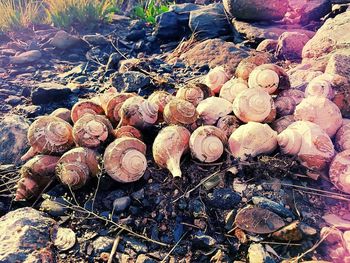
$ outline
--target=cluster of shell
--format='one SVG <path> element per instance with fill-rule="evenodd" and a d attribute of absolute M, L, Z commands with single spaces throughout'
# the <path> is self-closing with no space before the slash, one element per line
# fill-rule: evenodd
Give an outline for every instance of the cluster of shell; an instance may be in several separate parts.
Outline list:
<path fill-rule="evenodd" d="M 304 91 L 290 88 L 289 78 L 281 67 L 271 64 L 265 64 L 253 68 L 238 68 L 235 77 L 230 78 L 223 67 L 216 67 L 209 72 L 202 83 L 192 83 L 179 87 L 175 95 L 162 91 L 156 91 L 146 99 L 133 93 L 118 93 L 112 90 L 88 100 L 79 101 L 72 109 L 58 109 L 48 116 L 43 116 L 34 121 L 28 132 L 28 137 L 31 148 L 22 158 L 29 161 L 22 167 L 22 178 L 19 183 L 16 199 L 26 199 L 39 194 L 56 173 L 62 183 L 74 189 L 81 187 L 92 177 L 96 176 L 101 170 L 99 159 L 103 159 L 104 171 L 117 182 L 127 183 L 139 180 L 147 170 L 146 145 L 142 140 L 142 134 L 147 128 L 160 123 L 168 124 L 157 134 L 152 147 L 153 159 L 161 168 L 167 168 L 174 177 L 181 177 L 180 159 L 186 152 L 190 152 L 193 158 L 206 163 L 214 162 L 221 158 L 227 146 L 233 157 L 243 159 L 252 156 L 272 153 L 278 148 L 283 153 L 297 156 L 304 165 L 313 170 L 320 172 L 329 170 L 330 178 L 337 188 L 350 194 L 350 122 L 343 120 L 339 107 L 336 103 L 337 92 L 334 88 L 334 76 L 324 74 L 312 80 Z M 340 154 L 336 154 L 332 138 Z M 104 155 L 99 156 L 98 151 Z"/>

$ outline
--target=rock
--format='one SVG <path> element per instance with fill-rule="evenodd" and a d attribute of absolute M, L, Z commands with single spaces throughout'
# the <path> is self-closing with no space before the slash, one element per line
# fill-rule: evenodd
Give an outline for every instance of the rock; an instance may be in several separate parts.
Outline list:
<path fill-rule="evenodd" d="M 350 30 L 348 30 L 348 26 L 350 23 L 350 12 L 346 12 L 336 16 L 335 18 L 326 20 L 326 21 L 316 33 L 306 44 L 303 49 L 302 56 L 303 59 L 302 64 L 310 64 L 313 66 L 313 70 L 317 70 L 324 71 L 331 55 L 337 53 L 337 54 L 350 55 Z"/>
<path fill-rule="evenodd" d="M 15 163 L 19 163 L 21 157 L 25 152 L 27 148 L 28 144 L 27 135 L 27 131 L 29 127 L 29 123 L 28 120 L 21 116 L 15 115 L 8 115 L 0 121 L 0 163 L 5 164 Z"/>
<path fill-rule="evenodd" d="M 210 39 L 218 37 L 223 35 L 227 35 L 231 33 L 230 25 L 226 17 L 222 4 L 211 4 L 200 9 L 190 12 L 189 21 L 189 26 L 193 34 L 195 34 L 196 39 Z"/>
<path fill-rule="evenodd" d="M 181 32 L 177 14 L 173 12 L 165 12 L 158 16 L 157 17 L 157 23 L 154 34 L 158 38 L 162 40 L 167 41 L 176 39 L 180 38 L 181 34 Z"/>
<path fill-rule="evenodd" d="M 332 55 L 329 60 L 326 68 L 325 73 L 332 74 L 334 75 L 337 74 L 342 76 L 348 78 L 348 79 L 350 83 L 350 54 L 348 55 L 344 55 L 335 53 L 335 54 Z"/>
<path fill-rule="evenodd" d="M 113 211 L 117 213 L 120 213 L 127 209 L 130 205 L 131 201 L 130 197 L 126 196 L 125 197 L 121 197 L 114 200 L 113 205 Z"/>
<path fill-rule="evenodd" d="M 220 188 L 218 189 L 214 189 L 213 193 L 208 193 L 207 204 L 210 206 L 218 209 L 222 209 L 226 210 L 235 208 L 236 205 L 241 201 L 241 197 L 231 189 L 229 188 Z"/>
<path fill-rule="evenodd" d="M 67 95 L 68 96 L 72 94 L 72 90 L 63 85 L 56 83 L 50 82 L 48 83 L 42 83 L 32 90 L 31 97 L 33 104 L 39 105 L 41 104 L 45 104 L 57 101 L 61 101 L 67 99 Z"/>
<path fill-rule="evenodd" d="M 106 71 L 111 70 L 117 70 L 118 68 L 119 61 L 123 58 L 122 57 L 119 53 L 115 52 L 116 53 L 112 53 L 109 57 L 106 67 Z"/>
<path fill-rule="evenodd" d="M 49 214 L 50 215 L 55 217 L 62 216 L 66 213 L 68 204 L 63 198 L 59 197 L 57 198 L 53 199 L 55 200 L 45 199 L 40 205 L 40 210 Z"/>
<path fill-rule="evenodd" d="M 20 112 L 24 114 L 25 115 L 30 118 L 35 117 L 39 115 L 40 115 L 41 111 L 42 111 L 42 107 L 41 106 L 33 105 L 27 105 L 29 106 L 25 106 L 20 108 Z"/>
<path fill-rule="evenodd" d="M 140 253 L 146 253 L 148 252 L 148 248 L 146 244 L 132 237 L 126 236 L 127 237 L 123 237 L 123 241 L 125 241 L 128 247 L 129 247 L 135 251 L 135 252 Z"/>
<path fill-rule="evenodd" d="M 248 262 L 251 263 L 261 263 L 274 262 L 274 261 L 269 255 L 261 244 L 253 243 L 249 246 L 248 253 Z"/>
<path fill-rule="evenodd" d="M 299 241 L 302 239 L 303 235 L 299 227 L 300 222 L 298 221 L 296 221 L 292 223 L 273 233 L 272 235 L 275 239 L 283 241 Z"/>
<path fill-rule="evenodd" d="M 8 104 L 12 106 L 15 106 L 21 103 L 22 102 L 22 98 L 19 98 L 21 97 L 10 95 L 12 96 L 10 96 L 4 101 Z"/>
<path fill-rule="evenodd" d="M 125 196 L 125 192 L 123 190 L 119 189 L 114 191 L 113 191 L 108 194 L 102 201 L 105 208 L 112 210 L 113 208 L 113 202 L 114 200 L 122 197 Z"/>
<path fill-rule="evenodd" d="M 190 3 L 184 3 L 182 4 L 178 4 L 170 5 L 169 10 L 170 11 L 174 12 L 178 14 L 188 13 L 192 11 L 197 10 L 201 8 L 201 6 L 196 4 Z"/>
<path fill-rule="evenodd" d="M 325 222 L 331 226 L 333 226 L 336 228 L 343 230 L 350 230 L 350 221 L 346 220 L 345 220 L 334 214 L 326 214 L 322 217 L 325 221 Z"/>
<path fill-rule="evenodd" d="M 226 11 L 232 16 L 240 20 L 257 21 L 265 21 L 278 20 L 282 19 L 287 11 L 288 7 L 288 0 L 228 0 L 224 0 L 223 3 Z"/>
<path fill-rule="evenodd" d="M 87 35 L 83 36 L 83 40 L 84 40 L 90 44 L 90 45 L 95 46 L 101 46 L 108 45 L 109 43 L 109 41 L 105 36 L 98 34 L 94 35 Z"/>
<path fill-rule="evenodd" d="M 145 254 L 142 254 L 138 255 L 138 256 L 135 263 L 155 263 L 157 262 L 153 259 L 152 259 L 146 255 Z"/>
<path fill-rule="evenodd" d="M 12 64 L 16 64 L 20 65 L 25 64 L 32 63 L 40 59 L 42 56 L 41 52 L 38 50 L 33 50 L 25 52 L 24 52 L 16 56 L 10 57 L 10 63 Z"/>
<path fill-rule="evenodd" d="M 295 13 L 296 11 L 297 16 L 300 16 L 300 20 L 299 20 L 302 25 L 306 25 L 310 23 L 312 21 L 318 20 L 330 12 L 331 12 L 331 2 L 328 0 L 289 0 L 289 4 L 293 10 Z"/>
<path fill-rule="evenodd" d="M 285 32 L 279 37 L 277 47 L 275 54 L 278 58 L 282 59 L 289 60 L 301 59 L 302 55 L 302 51 L 304 46 L 310 39 L 306 34 L 297 32 Z"/>
<path fill-rule="evenodd" d="M 193 246 L 200 249 L 206 249 L 204 250 L 210 249 L 216 246 L 217 242 L 213 237 L 206 235 L 203 234 L 202 231 L 198 231 L 195 235 L 192 242 L 193 242 Z"/>
<path fill-rule="evenodd" d="M 124 92 L 137 92 L 139 91 L 150 83 L 150 77 L 140 72 L 136 71 L 127 71 L 129 72 L 121 73 L 117 72 L 111 76 L 111 80 L 112 84 L 117 90 L 119 92 L 123 91 Z"/>
<path fill-rule="evenodd" d="M 81 39 L 78 37 L 70 34 L 65 31 L 61 30 L 60 31 L 59 30 L 51 40 L 50 38 L 49 44 L 52 45 L 52 46 L 62 50 L 66 50 L 70 48 L 78 45 L 82 43 Z"/>
<path fill-rule="evenodd" d="M 230 42 L 226 42 L 220 39 L 210 39 L 196 44 L 193 48 L 186 52 L 181 54 L 180 58 L 188 65 L 193 66 L 197 66 L 199 67 L 208 65 L 210 68 L 214 68 L 216 66 L 221 66 L 226 65 L 231 69 L 233 74 L 239 62 L 244 58 L 248 56 L 248 54 L 245 50 L 238 48 L 234 44 Z"/>
<path fill-rule="evenodd" d="M 56 223 L 53 219 L 49 218 L 43 213 L 31 208 L 25 207 L 27 208 L 21 208 L 11 212 L 0 218 L 0 262 L 55 262 L 54 253 L 51 247 L 50 233 L 52 228 L 54 227 Z"/>
<path fill-rule="evenodd" d="M 299 89 L 303 91 L 306 87 L 307 84 L 314 78 L 324 73 L 321 71 L 315 71 L 311 70 L 307 67 L 297 67 L 295 68 L 290 70 L 286 73 L 290 76 L 289 77 L 291 85 L 291 88 L 295 88 Z"/>
<path fill-rule="evenodd" d="M 141 30 L 133 30 L 127 35 L 126 35 L 125 39 L 128 41 L 136 41 L 142 39 L 146 36 L 146 31 L 143 29 L 139 29 Z"/>
<path fill-rule="evenodd" d="M 92 244 L 92 245 L 94 249 L 95 253 L 95 254 L 99 254 L 103 252 L 110 252 L 112 248 L 114 242 L 114 238 L 106 236 L 101 236 L 94 240 Z"/>
<path fill-rule="evenodd" d="M 280 216 L 287 218 L 288 217 L 294 218 L 295 217 L 291 211 L 286 208 L 282 205 L 278 203 L 264 197 L 259 197 L 256 196 L 252 197 L 252 202 L 257 206 L 261 208 L 267 209 L 279 215 Z"/>
<path fill-rule="evenodd" d="M 262 52 L 276 53 L 275 52 L 277 47 L 278 41 L 273 39 L 265 39 L 257 46 L 256 50 Z"/>

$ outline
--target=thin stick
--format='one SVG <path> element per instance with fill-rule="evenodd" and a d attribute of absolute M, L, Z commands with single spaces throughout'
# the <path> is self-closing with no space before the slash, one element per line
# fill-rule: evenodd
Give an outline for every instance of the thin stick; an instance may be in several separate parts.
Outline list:
<path fill-rule="evenodd" d="M 120 230 L 117 234 L 117 236 L 113 244 L 113 247 L 112 247 L 110 255 L 107 263 L 112 263 L 113 261 L 113 257 L 116 252 L 120 239 L 120 234 L 121 234 L 123 230 Z"/>
<path fill-rule="evenodd" d="M 350 198 L 350 195 L 343 194 L 329 191 L 319 189 L 308 187 L 301 186 L 290 184 L 281 183 L 281 185 L 286 186 L 298 188 L 306 190 L 310 190 L 319 192 L 328 194 L 337 195 L 343 197 Z M 268 184 L 273 184 L 271 183 L 265 183 Z"/>
<path fill-rule="evenodd" d="M 164 263 L 166 260 L 171 254 L 180 243 L 186 235 L 187 235 L 188 231 L 186 233 L 182 235 L 182 236 L 178 241 L 167 254 L 163 259 L 161 262 L 162 263 Z"/>
<path fill-rule="evenodd" d="M 293 246 L 302 246 L 302 244 L 296 243 L 289 243 L 277 242 L 261 241 L 260 243 L 266 244 L 277 245 Z"/>
<path fill-rule="evenodd" d="M 295 191 L 297 191 L 308 194 L 320 196 L 328 198 L 330 198 L 342 201 L 346 201 L 350 202 L 350 199 L 344 198 L 346 197 L 338 196 L 331 196 L 320 193 L 307 191 L 302 190 L 298 189 Z"/>

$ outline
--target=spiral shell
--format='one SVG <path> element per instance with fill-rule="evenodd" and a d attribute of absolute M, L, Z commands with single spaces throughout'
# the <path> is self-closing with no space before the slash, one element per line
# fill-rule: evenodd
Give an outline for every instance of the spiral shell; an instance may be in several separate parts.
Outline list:
<path fill-rule="evenodd" d="M 145 156 L 146 152 L 146 145 L 141 141 L 135 138 L 125 137 L 117 139 L 108 146 L 105 151 L 103 159 L 106 172 L 115 180 L 119 182 L 126 183 L 133 182 L 139 180 L 143 175 L 147 168 L 147 161 Z"/>
<path fill-rule="evenodd" d="M 346 150 L 350 150 L 350 122 L 343 124 L 339 130 L 337 132 L 335 138 L 335 143 L 336 149 L 340 152 Z"/>
<path fill-rule="evenodd" d="M 100 168 L 98 159 L 98 155 L 92 150 L 87 148 L 79 147 L 71 150 L 65 153 L 60 159 L 56 167 L 56 174 L 64 185 L 66 185 L 73 189 L 78 189 L 85 185 L 90 178 L 96 176 L 100 172 Z"/>
<path fill-rule="evenodd" d="M 233 131 L 237 129 L 240 125 L 240 121 L 235 116 L 231 115 L 226 115 L 226 116 L 219 118 L 219 119 L 216 125 L 220 130 L 224 132 L 227 138 L 229 138 Z"/>
<path fill-rule="evenodd" d="M 102 115 L 104 114 L 104 110 L 103 109 L 97 101 L 91 100 L 83 100 L 78 102 L 73 106 L 73 107 L 71 111 L 71 118 L 74 124 L 80 117 L 82 117 L 84 114 L 89 113 L 98 115 Z"/>
<path fill-rule="evenodd" d="M 49 116 L 42 116 L 35 120 L 29 128 L 27 136 L 29 143 L 31 147 L 27 153 L 23 156 L 22 156 L 21 160 L 27 160 L 32 157 L 37 153 L 48 154 L 59 154 L 63 153 L 69 149 L 74 145 L 72 134 L 72 128 L 70 124 L 63 120 L 57 117 Z"/>
<path fill-rule="evenodd" d="M 224 146 L 227 140 L 225 133 L 218 128 L 214 126 L 201 126 L 194 131 L 190 137 L 189 146 L 193 157 L 197 158 L 200 161 L 208 163 L 213 162 L 219 159 L 222 155 L 224 151 Z"/>
<path fill-rule="evenodd" d="M 71 111 L 69 109 L 65 108 L 59 108 L 57 109 L 50 114 L 50 116 L 52 116 L 60 118 L 65 121 L 69 123 L 71 123 L 72 122 L 71 117 Z"/>
<path fill-rule="evenodd" d="M 333 137 L 342 124 L 342 116 L 340 111 L 338 107 L 331 101 L 326 98 L 318 97 L 308 97 L 303 100 L 296 108 L 294 114 L 295 120 L 300 120 L 309 121 L 317 124 L 331 137 Z"/>
<path fill-rule="evenodd" d="M 277 116 L 281 117 L 284 116 L 293 114 L 295 110 L 296 106 L 295 101 L 293 98 L 289 97 L 282 97 L 278 96 L 274 102 L 276 108 Z"/>
<path fill-rule="evenodd" d="M 290 88 L 290 84 L 288 76 L 282 68 L 276 65 L 272 64 L 264 64 L 257 67 L 251 72 L 249 76 L 248 83 L 249 88 L 258 88 L 263 89 L 270 94 L 274 94 L 277 89 L 283 90 L 281 89 L 286 89 Z"/>
<path fill-rule="evenodd" d="M 211 69 L 205 78 L 205 83 L 212 91 L 212 92 L 216 93 L 216 94 L 220 92 L 221 87 L 229 80 L 229 77 L 227 73 L 226 72 L 225 68 L 221 66 L 218 66 L 213 69 Z"/>
<path fill-rule="evenodd" d="M 76 241 L 76 236 L 74 232 L 69 228 L 58 227 L 57 230 L 55 228 L 53 232 L 52 231 L 51 239 L 56 247 L 61 251 L 66 251 L 70 249 L 75 245 Z"/>
<path fill-rule="evenodd" d="M 15 200 L 29 199 L 35 197 L 37 197 L 48 184 L 52 179 L 55 173 L 55 167 L 60 157 L 45 155 L 38 155 L 26 162 L 22 167 L 20 171 L 21 177 L 17 184 L 17 188 L 15 198 Z"/>
<path fill-rule="evenodd" d="M 241 121 L 246 122 L 252 121 L 257 122 L 270 122 L 275 119 L 276 111 L 272 98 L 267 92 L 262 89 L 255 89 L 251 88 L 241 92 L 236 98 L 233 103 L 233 112 Z"/>
<path fill-rule="evenodd" d="M 161 113 L 163 113 L 165 107 L 171 100 L 175 98 L 174 96 L 169 93 L 165 91 L 156 91 L 149 96 L 148 100 L 152 103 L 158 105 L 159 110 L 157 110 Z"/>
<path fill-rule="evenodd" d="M 266 154 L 273 152 L 277 147 L 277 133 L 270 128 L 267 124 L 263 124 L 255 122 L 250 122 L 239 127 L 233 132 L 228 141 L 230 150 L 233 156 L 237 158 L 241 158 L 243 160 L 247 159 L 247 155 L 251 155 L 253 157 L 263 153 Z"/>
<path fill-rule="evenodd" d="M 232 78 L 232 79 L 226 82 L 222 87 L 220 91 L 219 97 L 220 97 L 229 101 L 229 102 L 233 102 L 239 93 L 247 89 L 248 89 L 248 85 L 246 81 L 242 79 L 240 79 Z"/>
<path fill-rule="evenodd" d="M 305 90 L 305 97 L 312 97 L 310 96 L 322 97 L 327 98 L 331 100 L 335 97 L 335 93 L 332 87 L 332 82 L 333 76 L 329 74 L 321 74 L 310 81 Z"/>
<path fill-rule="evenodd" d="M 271 123 L 271 128 L 277 132 L 278 134 L 285 130 L 288 126 L 294 122 L 295 122 L 294 117 L 293 115 L 287 115 L 280 118 L 275 120 L 275 121 Z"/>
<path fill-rule="evenodd" d="M 152 125 L 157 121 L 158 117 L 158 106 L 155 104 L 139 96 L 135 96 L 127 99 L 123 104 L 119 111 L 120 121 L 119 126 L 123 125 L 130 125 L 140 129 L 146 128 Z"/>
<path fill-rule="evenodd" d="M 102 104 L 105 114 L 107 117 L 111 122 L 111 123 L 116 124 L 120 121 L 119 111 L 125 101 L 129 98 L 136 96 L 136 94 L 132 93 L 119 93 L 121 94 L 116 94 L 112 95 L 112 93 L 109 97 L 109 99 L 106 99 L 104 103 Z"/>
<path fill-rule="evenodd" d="M 169 124 L 188 125 L 193 123 L 197 120 L 198 116 L 198 112 L 196 110 L 195 106 L 191 103 L 185 100 L 176 98 L 172 100 L 165 106 L 163 114 L 165 122 Z"/>
<path fill-rule="evenodd" d="M 132 126 L 123 126 L 114 130 L 114 134 L 115 138 L 119 138 L 126 137 L 135 138 L 141 140 L 142 140 L 142 135 L 140 131 L 134 127 Z"/>
<path fill-rule="evenodd" d="M 176 94 L 176 98 L 185 100 L 191 103 L 196 107 L 201 101 L 211 96 L 212 96 L 212 92 L 210 88 L 207 85 L 199 83 L 195 83 L 191 84 L 187 84 L 186 86 L 179 88 Z"/>
<path fill-rule="evenodd" d="M 158 134 L 154 141 L 152 149 L 154 161 L 162 168 L 167 168 L 171 173 L 175 177 L 181 177 L 182 173 L 180 167 L 180 160 L 183 154 L 189 150 L 189 146 L 190 132 L 185 128 L 181 126 L 174 125 L 163 128 Z"/>
<path fill-rule="evenodd" d="M 295 105 L 298 105 L 305 97 L 305 95 L 303 91 L 296 89 L 285 89 L 287 90 L 283 90 L 279 93 L 279 97 L 287 97 L 291 98 L 295 101 Z"/>
<path fill-rule="evenodd" d="M 304 165 L 310 169 L 319 170 L 325 169 L 332 159 L 335 153 L 333 144 L 326 132 L 322 130 L 319 126 L 311 122 L 307 121 L 296 121 L 290 125 L 282 132 L 277 137 L 281 150 L 283 153 L 297 156 Z"/>
<path fill-rule="evenodd" d="M 213 125 L 217 122 L 219 118 L 223 117 L 231 113 L 232 111 L 232 104 L 228 101 L 222 98 L 214 97 L 210 97 L 206 99 L 202 101 L 201 101 L 197 107 L 197 111 L 199 115 L 199 117 L 201 121 L 204 125 Z"/>
<path fill-rule="evenodd" d="M 77 145 L 83 147 L 94 148 L 98 147 L 105 142 L 108 138 L 109 134 L 111 134 L 113 129 L 112 125 L 106 117 L 101 115 L 96 115 L 87 113 L 78 120 L 75 124 L 73 128 L 73 139 Z"/>
<path fill-rule="evenodd" d="M 345 150 L 344 152 L 338 153 L 330 164 L 329 175 L 331 182 L 341 191 L 348 193 L 350 193 L 350 150 Z"/>

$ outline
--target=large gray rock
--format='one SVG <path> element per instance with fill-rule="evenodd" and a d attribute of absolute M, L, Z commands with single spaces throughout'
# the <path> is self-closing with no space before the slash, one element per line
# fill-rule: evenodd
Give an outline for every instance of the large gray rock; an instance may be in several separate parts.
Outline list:
<path fill-rule="evenodd" d="M 302 33 L 296 32 L 285 32 L 279 37 L 277 47 L 276 54 L 275 52 L 276 57 L 284 59 L 289 60 L 301 59 L 302 54 L 302 50 L 304 46 L 310 39 L 307 35 Z"/>
<path fill-rule="evenodd" d="M 321 71 L 315 71 L 311 69 L 311 65 L 298 65 L 298 66 L 288 71 L 287 73 L 289 76 L 290 81 L 291 85 L 291 88 L 296 88 L 302 90 L 303 92 L 309 82 L 314 78 L 324 73 Z"/>
<path fill-rule="evenodd" d="M 265 21 L 278 20 L 282 19 L 287 11 L 288 7 L 288 0 L 223 0 L 223 3 L 226 10 L 231 16 L 235 17 L 240 20 L 257 21 Z"/>
<path fill-rule="evenodd" d="M 326 68 L 325 73 L 333 74 L 337 74 L 342 76 L 348 78 L 348 79 L 350 83 L 350 53 L 349 55 L 345 55 L 339 54 L 336 53 L 331 56 L 329 60 Z"/>
<path fill-rule="evenodd" d="M 29 129 L 29 124 L 28 120 L 21 116 L 15 115 L 8 115 L 0 121 L 0 163 L 7 164 L 15 163 L 19 163 L 21 157 L 25 152 L 28 146 L 27 133 L 28 127 Z"/>
<path fill-rule="evenodd" d="M 112 84 L 118 91 L 119 92 L 123 91 L 124 92 L 137 92 L 139 91 L 150 83 L 150 77 L 140 72 L 136 71 L 127 71 L 129 72 L 121 73 L 117 72 L 111 76 L 111 80 Z"/>
<path fill-rule="evenodd" d="M 230 25 L 224 11 L 222 4 L 213 4 L 204 7 L 198 10 L 190 12 L 189 22 L 189 26 L 191 30 L 195 35 L 197 39 L 206 39 L 215 38 L 220 36 L 229 34 L 231 30 L 230 29 Z"/>
<path fill-rule="evenodd" d="M 32 50 L 30 51 L 24 52 L 16 56 L 10 57 L 10 63 L 13 64 L 19 64 L 17 65 L 32 63 L 40 59 L 42 55 L 40 51 L 38 50 Z"/>
<path fill-rule="evenodd" d="M 289 3 L 292 9 L 300 15 L 300 22 L 302 25 L 306 25 L 312 21 L 318 20 L 327 14 L 331 11 L 331 4 L 330 0 L 289 0 Z"/>
<path fill-rule="evenodd" d="M 49 218 L 43 213 L 31 208 L 25 207 L 27 208 L 21 208 L 11 212 L 0 218 L 0 262 L 6 263 L 11 262 L 55 262 L 54 253 L 52 249 L 52 244 L 50 238 L 50 234 L 52 227 L 54 227 L 56 223 L 53 219 Z"/>
<path fill-rule="evenodd" d="M 77 46 L 84 43 L 79 37 L 72 35 L 66 32 L 67 31 L 59 30 L 51 40 L 50 38 L 49 44 L 52 45 L 52 46 L 62 50 L 66 50 L 73 47 Z"/>
<path fill-rule="evenodd" d="M 37 105 L 51 103 L 51 102 L 60 101 L 65 99 L 70 95 L 72 94 L 72 90 L 67 87 L 63 85 L 56 83 L 51 82 L 47 83 L 42 83 L 38 85 L 38 87 L 33 89 L 31 95 L 32 102 Z"/>
<path fill-rule="evenodd" d="M 181 35 L 179 28 L 180 28 L 180 24 L 178 20 L 178 16 L 176 13 L 172 12 L 165 12 L 158 16 L 157 17 L 157 24 L 154 33 L 156 37 L 165 41 L 174 40 L 174 39 L 178 39 Z"/>

